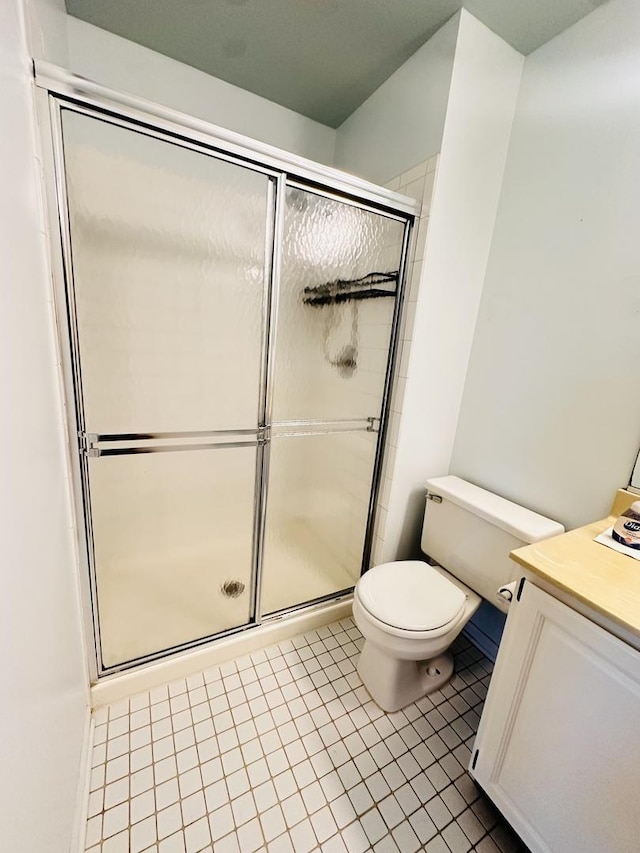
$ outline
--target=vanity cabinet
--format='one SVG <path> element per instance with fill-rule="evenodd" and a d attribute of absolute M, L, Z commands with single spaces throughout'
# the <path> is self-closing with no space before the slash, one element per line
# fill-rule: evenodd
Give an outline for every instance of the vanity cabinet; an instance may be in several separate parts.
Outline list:
<path fill-rule="evenodd" d="M 515 829 L 533 853 L 638 853 L 640 849 L 640 652 L 526 580 L 522 582 L 519 599 L 512 603 L 472 754 L 470 772 Z"/>

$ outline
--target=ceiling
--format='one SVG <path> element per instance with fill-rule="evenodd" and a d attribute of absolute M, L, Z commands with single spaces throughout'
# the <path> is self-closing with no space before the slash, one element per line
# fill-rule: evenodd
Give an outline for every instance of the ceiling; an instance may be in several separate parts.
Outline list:
<path fill-rule="evenodd" d="M 522 53 L 527 54 L 596 8 L 602 0 L 417 0 L 65 0 L 68 13 L 264 97 L 332 127 L 337 127 L 384 81 L 462 6 Z"/>

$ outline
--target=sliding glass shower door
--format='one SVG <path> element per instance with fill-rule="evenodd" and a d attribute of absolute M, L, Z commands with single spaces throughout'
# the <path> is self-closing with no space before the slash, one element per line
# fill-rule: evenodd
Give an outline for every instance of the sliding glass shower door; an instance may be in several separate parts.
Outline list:
<path fill-rule="evenodd" d="M 266 318 L 271 247 L 267 245 L 273 216 L 273 180 L 267 174 L 92 116 L 63 108 L 61 118 L 73 275 L 68 284 L 68 310 L 75 355 L 76 402 L 84 456 L 85 498 L 94 571 L 94 601 L 102 667 L 107 669 L 248 623 L 252 615 L 256 528 L 256 481 L 261 477 L 263 437 Z"/>
<path fill-rule="evenodd" d="M 202 133 L 182 134 L 167 122 L 137 121 L 136 116 L 77 102 L 52 98 L 51 108 L 64 278 L 58 314 L 65 319 L 66 377 L 75 409 L 78 455 L 74 469 L 82 511 L 99 675 L 107 674 L 260 622 L 285 610 L 332 597 L 353 587 L 367 558 L 381 458 L 381 432 L 388 395 L 409 218 L 294 181 L 267 156 L 264 164 L 243 156 L 236 146 L 223 151 Z"/>
<path fill-rule="evenodd" d="M 286 193 L 275 356 L 275 372 L 262 595 L 263 612 L 268 614 L 352 588 L 361 573 L 369 517 L 379 429 L 391 350 L 392 333 L 401 268 L 405 222 L 300 186 L 289 186 Z"/>

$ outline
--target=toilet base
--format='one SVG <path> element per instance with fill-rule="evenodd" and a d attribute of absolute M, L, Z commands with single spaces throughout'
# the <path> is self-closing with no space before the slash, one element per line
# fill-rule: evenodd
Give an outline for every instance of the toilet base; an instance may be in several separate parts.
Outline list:
<path fill-rule="evenodd" d="M 401 709 L 443 686 L 451 678 L 454 669 L 453 656 L 448 650 L 433 658 L 423 661 L 403 660 L 387 655 L 379 648 L 373 646 L 369 641 L 365 641 L 357 666 L 358 673 L 365 687 L 376 704 L 383 710 L 390 713 Z"/>

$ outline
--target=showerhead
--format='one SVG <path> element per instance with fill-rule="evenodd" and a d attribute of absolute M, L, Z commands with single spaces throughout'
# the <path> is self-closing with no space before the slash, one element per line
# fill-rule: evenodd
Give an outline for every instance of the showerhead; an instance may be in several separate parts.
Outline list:
<path fill-rule="evenodd" d="M 304 213 L 307 209 L 309 205 L 309 194 L 294 187 L 289 187 L 286 194 L 287 202 L 290 207 L 300 213 Z"/>

